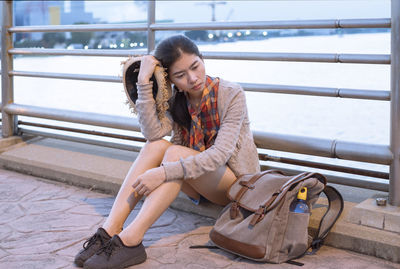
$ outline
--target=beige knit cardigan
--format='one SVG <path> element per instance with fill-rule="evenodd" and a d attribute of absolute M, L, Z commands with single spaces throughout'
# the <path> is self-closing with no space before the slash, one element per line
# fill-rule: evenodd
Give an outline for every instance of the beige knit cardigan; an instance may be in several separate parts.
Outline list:
<path fill-rule="evenodd" d="M 240 85 L 220 79 L 218 94 L 218 111 L 221 123 L 214 145 L 202 152 L 196 155 L 183 158 L 175 162 L 165 162 L 162 164 L 165 170 L 166 176 L 166 180 L 185 179 L 195 179 L 207 172 L 214 171 L 221 166 L 227 164 L 236 176 L 259 172 L 260 170 L 258 155 L 250 128 L 250 123 L 246 103 L 245 94 Z M 183 141 L 179 127 L 177 123 L 173 122 L 171 114 L 168 111 L 165 118 L 159 119 L 156 112 L 155 102 L 152 95 L 152 83 L 144 85 L 138 85 L 138 98 L 136 105 L 141 132 L 148 141 L 154 141 L 159 140 L 172 132 L 171 143 L 179 145 L 183 145 Z"/>

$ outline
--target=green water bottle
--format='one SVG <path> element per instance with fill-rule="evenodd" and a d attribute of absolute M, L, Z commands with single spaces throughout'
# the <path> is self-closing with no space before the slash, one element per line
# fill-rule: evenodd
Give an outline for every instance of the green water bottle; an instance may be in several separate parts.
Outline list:
<path fill-rule="evenodd" d="M 306 187 L 302 187 L 299 191 L 297 195 L 297 199 L 292 202 L 289 209 L 290 209 L 291 212 L 300 213 L 310 213 L 309 207 L 308 206 L 306 202 L 307 196 L 307 189 Z"/>

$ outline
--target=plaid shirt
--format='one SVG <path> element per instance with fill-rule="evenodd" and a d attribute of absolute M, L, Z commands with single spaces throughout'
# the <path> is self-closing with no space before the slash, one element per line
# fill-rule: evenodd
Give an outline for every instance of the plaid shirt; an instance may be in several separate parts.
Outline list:
<path fill-rule="evenodd" d="M 206 81 L 200 104 L 196 110 L 187 100 L 189 113 L 192 119 L 189 132 L 186 128 L 182 128 L 182 134 L 185 139 L 187 146 L 198 151 L 204 151 L 213 145 L 220 127 L 220 122 L 217 105 L 219 78 L 212 78 L 206 75 Z"/>

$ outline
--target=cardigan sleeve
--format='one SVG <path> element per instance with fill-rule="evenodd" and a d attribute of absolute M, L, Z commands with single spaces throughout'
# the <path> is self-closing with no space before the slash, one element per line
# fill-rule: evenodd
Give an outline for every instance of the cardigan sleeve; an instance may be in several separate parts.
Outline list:
<path fill-rule="evenodd" d="M 160 119 L 159 118 L 156 111 L 156 106 L 155 101 L 153 97 L 152 92 L 153 83 L 151 82 L 143 85 L 137 84 L 138 92 L 138 98 L 136 102 L 136 108 L 138 112 L 138 119 L 141 129 L 143 136 L 149 141 L 153 141 L 161 139 L 165 136 L 170 134 L 172 127 L 172 118 L 169 112 L 167 110 L 164 118 Z"/>
<path fill-rule="evenodd" d="M 228 104 L 228 108 L 222 121 L 214 144 L 206 150 L 198 154 L 181 159 L 175 162 L 163 162 L 167 180 L 184 179 L 195 179 L 207 172 L 215 171 L 219 167 L 227 163 L 237 147 L 237 143 L 243 122 L 247 113 L 246 101 L 244 91 L 240 88 L 232 98 Z"/>

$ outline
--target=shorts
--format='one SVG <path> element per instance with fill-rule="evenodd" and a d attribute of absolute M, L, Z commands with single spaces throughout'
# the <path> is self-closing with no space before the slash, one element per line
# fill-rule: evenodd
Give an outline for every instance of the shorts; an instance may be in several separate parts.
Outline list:
<path fill-rule="evenodd" d="M 202 202 L 203 202 L 207 200 L 208 199 L 205 199 L 201 194 L 200 197 L 198 200 L 191 197 L 187 196 L 195 205 L 199 205 L 201 201 Z"/>

